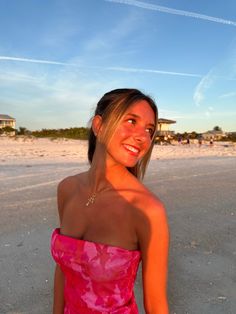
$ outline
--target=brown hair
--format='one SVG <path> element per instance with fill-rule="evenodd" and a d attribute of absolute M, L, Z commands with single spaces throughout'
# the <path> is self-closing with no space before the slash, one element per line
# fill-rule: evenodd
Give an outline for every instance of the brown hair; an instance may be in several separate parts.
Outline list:
<path fill-rule="evenodd" d="M 101 115 L 103 123 L 107 126 L 105 127 L 104 142 L 107 143 L 111 138 L 119 122 L 126 111 L 131 105 L 138 101 L 145 100 L 149 104 L 153 111 L 155 116 L 155 128 L 157 127 L 158 113 L 157 106 L 152 98 L 144 94 L 140 91 L 136 89 L 131 89 L 126 88 L 122 89 L 116 89 L 111 91 L 107 93 L 101 98 L 97 104 L 94 115 Z M 155 135 L 155 130 L 152 138 L 152 142 L 150 147 L 148 151 L 138 163 L 133 167 L 127 169 L 138 178 L 143 178 L 150 158 L 154 143 Z M 88 159 L 91 165 L 96 146 L 96 137 L 91 126 L 89 133 L 88 154 Z"/>

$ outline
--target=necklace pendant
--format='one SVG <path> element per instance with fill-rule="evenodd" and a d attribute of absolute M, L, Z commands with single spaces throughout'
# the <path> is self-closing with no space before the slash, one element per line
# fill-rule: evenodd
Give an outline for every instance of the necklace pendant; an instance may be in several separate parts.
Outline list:
<path fill-rule="evenodd" d="M 95 192 L 94 194 L 93 194 L 89 197 L 87 201 L 86 206 L 90 206 L 89 205 L 94 203 L 95 202 L 96 194 Z"/>

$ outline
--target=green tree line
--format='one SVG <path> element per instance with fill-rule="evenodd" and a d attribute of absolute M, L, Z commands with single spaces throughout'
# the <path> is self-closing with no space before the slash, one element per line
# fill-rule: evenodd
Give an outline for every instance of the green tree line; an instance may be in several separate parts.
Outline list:
<path fill-rule="evenodd" d="M 72 127 L 74 128 L 58 129 L 43 129 L 39 131 L 32 131 L 31 134 L 32 135 L 36 137 L 55 137 L 77 139 L 87 140 L 88 138 L 89 129 L 84 127 Z"/>
<path fill-rule="evenodd" d="M 11 132 L 15 132 L 16 135 L 34 136 L 39 138 L 40 137 L 59 138 L 63 138 L 78 139 L 87 140 L 88 138 L 89 133 L 89 129 L 84 127 L 77 127 L 62 129 L 44 129 L 35 131 L 31 131 L 24 127 L 19 127 L 19 129 L 14 129 L 8 126 L 7 127 L 1 128 L 0 131 L 0 135 L 4 133 L 7 134 L 11 134 Z"/>
<path fill-rule="evenodd" d="M 19 127 L 19 129 L 14 129 L 8 126 L 7 126 L 3 128 L 0 128 L 0 135 L 5 133 L 6 134 L 11 134 L 11 132 L 15 132 L 16 135 L 34 136 L 39 138 L 40 137 L 59 138 L 63 138 L 78 139 L 87 140 L 89 135 L 89 128 L 83 127 L 77 127 L 62 129 L 44 129 L 35 131 L 31 131 L 24 127 Z M 173 139 L 177 140 L 180 136 L 182 140 L 191 139 L 198 139 L 203 134 L 194 131 L 192 132 L 177 133 L 173 134 Z M 236 132 L 229 132 L 225 138 L 223 140 L 236 142 Z M 221 128 L 218 126 L 216 126 L 212 129 L 216 131 L 221 131 Z"/>

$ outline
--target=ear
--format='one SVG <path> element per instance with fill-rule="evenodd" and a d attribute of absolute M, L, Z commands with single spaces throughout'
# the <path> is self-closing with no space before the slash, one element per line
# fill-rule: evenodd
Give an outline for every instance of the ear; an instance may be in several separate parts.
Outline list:
<path fill-rule="evenodd" d="M 100 129 L 101 131 L 102 121 L 102 117 L 99 115 L 95 115 L 92 121 L 92 129 L 96 137 L 98 136 Z"/>

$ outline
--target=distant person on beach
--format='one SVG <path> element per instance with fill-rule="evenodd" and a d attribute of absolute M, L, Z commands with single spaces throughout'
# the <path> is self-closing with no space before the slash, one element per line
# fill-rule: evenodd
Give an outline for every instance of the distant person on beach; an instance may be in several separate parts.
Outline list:
<path fill-rule="evenodd" d="M 213 145 L 214 142 L 212 136 L 210 139 L 210 146 L 214 146 Z"/>
<path fill-rule="evenodd" d="M 178 136 L 178 144 L 181 144 L 182 142 L 182 137 L 180 136 Z"/>
<path fill-rule="evenodd" d="M 200 136 L 199 135 L 198 140 L 199 147 L 201 147 L 202 143 L 202 136 Z"/>
<path fill-rule="evenodd" d="M 55 272 L 54 285 L 54 301 L 53 314 L 65 313 L 82 314 L 92 313 L 137 314 L 138 310 L 133 291 L 134 283 L 140 261 L 142 261 L 143 287 L 144 306 L 146 313 L 155 313 L 168 314 L 168 307 L 166 291 L 167 279 L 168 245 L 169 241 L 167 220 L 164 206 L 159 199 L 142 184 L 141 180 L 145 173 L 151 154 L 154 143 L 157 124 L 157 108 L 154 102 L 150 97 L 135 89 L 116 89 L 105 94 L 98 103 L 91 124 L 88 147 L 88 158 L 91 166 L 88 171 L 66 178 L 58 184 L 58 207 L 60 223 L 60 227 L 54 230 L 51 241 L 51 253 L 57 264 Z"/>

